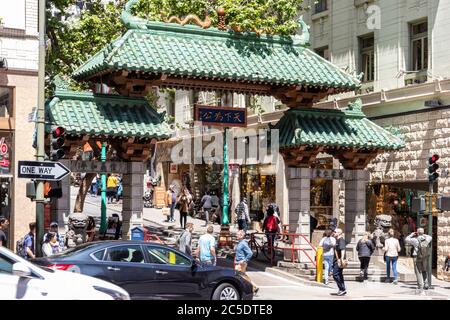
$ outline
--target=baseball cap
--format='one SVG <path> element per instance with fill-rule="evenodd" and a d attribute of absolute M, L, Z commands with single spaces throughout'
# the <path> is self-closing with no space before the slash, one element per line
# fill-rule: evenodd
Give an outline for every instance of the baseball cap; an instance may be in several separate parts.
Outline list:
<path fill-rule="evenodd" d="M 58 227 L 58 223 L 54 221 L 50 223 L 50 227 Z"/>

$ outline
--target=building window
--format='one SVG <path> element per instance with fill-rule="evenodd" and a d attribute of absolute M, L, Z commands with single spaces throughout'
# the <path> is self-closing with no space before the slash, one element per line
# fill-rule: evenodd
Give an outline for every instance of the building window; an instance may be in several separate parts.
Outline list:
<path fill-rule="evenodd" d="M 360 71 L 364 73 L 363 82 L 370 82 L 374 81 L 375 69 L 375 53 L 374 38 L 373 33 L 372 35 L 360 38 L 360 54 L 361 60 Z"/>
<path fill-rule="evenodd" d="M 12 113 L 12 91 L 10 88 L 4 87 L 0 87 L 0 117 L 8 118 L 13 116 Z"/>
<path fill-rule="evenodd" d="M 315 5 L 315 13 L 319 13 L 327 10 L 327 0 L 318 0 L 316 4 Z"/>
<path fill-rule="evenodd" d="M 411 38 L 410 44 L 411 48 L 411 67 L 412 71 L 417 71 L 426 70 L 428 67 L 428 25 L 427 21 L 419 23 L 411 24 L 410 30 Z"/>
<path fill-rule="evenodd" d="M 316 54 L 317 54 L 323 58 L 329 61 L 330 61 L 329 49 L 327 45 L 326 47 L 318 48 L 314 50 Z"/>

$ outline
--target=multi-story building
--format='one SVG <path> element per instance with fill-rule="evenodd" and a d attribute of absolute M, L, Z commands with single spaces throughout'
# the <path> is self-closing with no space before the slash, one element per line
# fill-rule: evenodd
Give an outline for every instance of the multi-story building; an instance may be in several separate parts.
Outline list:
<path fill-rule="evenodd" d="M 450 36 L 447 30 L 450 25 L 447 17 L 450 12 L 449 1 L 423 0 L 403 0 L 399 1 L 379 0 L 320 0 L 305 17 L 311 28 L 311 44 L 313 49 L 327 59 L 341 67 L 359 74 L 363 71 L 363 85 L 357 94 L 362 100 L 364 113 L 378 124 L 391 129 L 402 135 L 407 145 L 402 151 L 381 154 L 369 167 L 371 177 L 368 193 L 367 213 L 370 223 L 377 214 L 386 214 L 392 217 L 393 226 L 401 238 L 410 232 L 414 221 L 427 230 L 427 217 L 416 219 L 416 213 L 411 212 L 411 199 L 425 194 L 428 190 L 428 158 L 433 154 L 440 155 L 441 176 L 434 185 L 434 191 L 448 195 L 450 191 L 450 178 L 447 173 L 450 157 L 450 131 L 448 127 L 450 119 Z M 435 254 L 434 265 L 441 266 L 450 249 L 448 245 L 450 214 L 435 212 L 433 233 Z M 344 107 L 353 97 L 333 97 L 328 101 L 318 103 L 316 107 L 327 108 Z M 444 277 L 441 268 L 437 267 L 439 277 Z"/>
<path fill-rule="evenodd" d="M 8 246 L 13 249 L 16 240 L 28 232 L 28 223 L 35 220 L 35 206 L 26 196 L 26 180 L 17 178 L 17 161 L 22 160 L 34 160 L 35 150 L 32 146 L 34 123 L 30 121 L 30 115 L 37 104 L 38 82 L 38 0 L 3 0 L 0 15 L 0 215 L 10 218 L 10 225 Z"/>
<path fill-rule="evenodd" d="M 402 151 L 381 154 L 370 166 L 371 180 L 368 186 L 367 209 L 367 228 L 371 230 L 376 214 L 389 214 L 398 236 L 402 239 L 417 223 L 426 228 L 427 219 L 419 219 L 410 211 L 411 198 L 426 194 L 428 186 L 427 160 L 432 153 L 440 154 L 441 177 L 434 186 L 435 192 L 448 194 L 450 190 L 450 179 L 447 175 L 450 156 L 450 60 L 450 36 L 447 31 L 450 24 L 447 18 L 450 13 L 450 2 L 435 0 L 324 0 L 314 1 L 310 0 L 311 10 L 303 14 L 310 28 L 312 49 L 324 58 L 346 70 L 362 76 L 363 85 L 359 91 L 352 94 L 333 96 L 315 105 L 319 108 L 343 108 L 358 95 L 362 100 L 364 113 L 378 124 L 402 135 L 407 145 Z M 344 186 L 342 182 L 317 180 L 312 182 L 311 209 L 315 214 L 338 218 L 342 221 L 345 210 L 342 197 Z M 247 192 L 246 181 L 272 182 L 276 195 L 276 200 L 282 208 L 282 219 L 288 220 L 287 199 L 284 195 L 287 187 L 285 176 L 279 173 L 284 169 L 267 169 L 256 166 L 240 167 L 241 194 Z M 208 103 L 207 99 L 194 99 L 194 93 L 175 92 L 167 102 L 169 115 L 174 116 L 175 122 L 187 127 L 192 119 L 193 102 Z M 450 224 L 450 213 L 437 213 L 434 219 L 435 259 L 434 264 L 442 265 L 444 256 L 450 252 L 448 244 Z M 264 111 L 260 117 L 250 112 L 249 124 L 255 128 L 270 122 L 275 124 L 282 115 L 283 106 L 272 100 L 261 103 Z M 339 162 L 324 154 L 318 161 L 318 167 L 339 169 Z M 234 106 L 249 106 L 249 98 L 235 95 L 231 101 Z M 178 172 L 168 179 L 180 177 Z M 254 197 L 249 194 L 251 203 Z"/>

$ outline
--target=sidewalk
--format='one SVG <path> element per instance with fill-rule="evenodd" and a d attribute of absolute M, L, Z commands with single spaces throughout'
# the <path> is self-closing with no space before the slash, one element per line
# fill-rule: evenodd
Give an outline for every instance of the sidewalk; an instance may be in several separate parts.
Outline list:
<path fill-rule="evenodd" d="M 150 208 L 144 208 L 143 213 L 143 217 L 144 221 L 150 222 L 160 227 L 177 229 L 181 229 L 180 220 L 180 214 L 178 210 L 175 210 L 174 217 L 176 222 L 167 222 L 167 216 L 162 215 L 162 209 Z M 187 222 L 190 222 L 194 224 L 194 233 L 199 234 L 205 234 L 207 228 L 205 225 L 205 221 L 201 219 L 193 218 L 188 215 Z M 220 233 L 220 224 L 211 224 L 214 228 L 214 233 Z M 238 230 L 237 226 L 233 225 L 230 225 L 230 233 L 235 234 Z"/>

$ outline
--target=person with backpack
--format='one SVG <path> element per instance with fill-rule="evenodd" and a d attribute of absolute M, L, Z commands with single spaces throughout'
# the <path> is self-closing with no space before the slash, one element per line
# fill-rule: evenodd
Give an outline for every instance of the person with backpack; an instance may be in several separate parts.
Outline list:
<path fill-rule="evenodd" d="M 329 275 L 332 271 L 333 260 L 334 256 L 334 248 L 336 245 L 336 240 L 332 235 L 333 231 L 329 229 L 325 231 L 324 236 L 319 243 L 319 247 L 323 247 L 323 264 L 324 270 L 323 272 L 324 284 L 327 285 L 329 284 Z"/>
<path fill-rule="evenodd" d="M 263 231 L 265 231 L 269 245 L 269 253 L 271 253 L 273 249 L 276 235 L 279 231 L 279 226 L 280 220 L 274 215 L 275 211 L 275 208 L 271 205 L 269 205 L 267 211 L 267 216 L 264 221 L 263 224 Z"/>
<path fill-rule="evenodd" d="M 365 232 L 363 237 L 358 241 L 356 249 L 358 253 L 358 257 L 360 261 L 360 278 L 364 281 L 368 279 L 368 268 L 370 261 L 371 256 L 373 253 L 375 249 L 375 247 L 371 239 L 369 239 L 370 234 L 369 232 Z"/>
<path fill-rule="evenodd" d="M 32 221 L 29 225 L 29 233 L 26 234 L 22 239 L 18 241 L 17 246 L 17 250 L 19 255 L 23 257 L 25 259 L 31 259 L 36 258 L 35 253 L 35 235 L 36 223 Z"/>
<path fill-rule="evenodd" d="M 194 227 L 193 223 L 186 223 L 186 228 L 181 235 L 177 242 L 178 246 L 178 249 L 182 252 L 190 256 L 192 255 L 192 234 Z"/>
<path fill-rule="evenodd" d="M 385 282 L 388 283 L 390 282 L 390 268 L 392 263 L 392 268 L 394 277 L 393 284 L 398 284 L 397 262 L 398 258 L 398 254 L 401 250 L 400 243 L 399 245 L 399 240 L 394 237 L 394 230 L 389 228 L 388 234 L 389 238 L 386 239 L 384 249 L 385 253 L 386 271 L 387 276 Z"/>
<path fill-rule="evenodd" d="M 419 292 L 423 294 L 423 289 L 427 290 L 429 288 L 428 277 L 428 261 L 430 254 L 432 242 L 432 236 L 424 234 L 424 228 L 418 228 L 416 232 L 411 233 L 410 235 L 406 237 L 405 242 L 413 247 L 412 253 Z"/>

